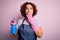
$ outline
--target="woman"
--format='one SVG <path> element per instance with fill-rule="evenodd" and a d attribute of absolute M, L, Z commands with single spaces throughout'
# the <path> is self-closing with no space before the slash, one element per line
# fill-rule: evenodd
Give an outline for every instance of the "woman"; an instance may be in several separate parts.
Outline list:
<path fill-rule="evenodd" d="M 25 2 L 22 6 L 21 4 L 21 9 L 20 10 L 21 14 L 24 18 L 23 19 L 19 19 L 17 26 L 17 30 L 18 40 L 37 40 L 37 37 L 41 38 L 43 33 L 42 30 L 43 29 L 39 26 L 40 24 L 36 22 L 38 21 L 34 19 L 34 17 L 37 13 L 37 9 L 35 5 L 36 4 L 34 4 L 30 2 Z"/>

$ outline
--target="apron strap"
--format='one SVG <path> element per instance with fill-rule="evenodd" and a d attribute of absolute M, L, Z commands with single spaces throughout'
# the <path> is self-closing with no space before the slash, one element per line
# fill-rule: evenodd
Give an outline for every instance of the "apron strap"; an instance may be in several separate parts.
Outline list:
<path fill-rule="evenodd" d="M 25 17 L 22 22 L 22 25 L 24 23 Z M 28 22 L 30 25 L 31 27 L 31 23 L 28 21 Z"/>
<path fill-rule="evenodd" d="M 25 19 L 25 17 L 22 22 L 23 25 Z"/>

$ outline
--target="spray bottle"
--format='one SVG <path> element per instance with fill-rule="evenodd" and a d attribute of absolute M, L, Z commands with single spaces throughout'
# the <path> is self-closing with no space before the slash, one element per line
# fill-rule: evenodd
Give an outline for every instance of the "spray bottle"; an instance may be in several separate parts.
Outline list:
<path fill-rule="evenodd" d="M 16 34 L 16 19 L 14 17 L 11 21 L 11 34 Z"/>

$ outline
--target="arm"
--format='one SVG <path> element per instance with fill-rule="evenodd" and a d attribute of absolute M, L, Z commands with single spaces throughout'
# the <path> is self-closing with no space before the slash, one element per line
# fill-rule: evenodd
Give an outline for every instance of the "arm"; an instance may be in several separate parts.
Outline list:
<path fill-rule="evenodd" d="M 28 13 L 27 16 L 28 20 L 30 23 L 33 29 L 33 30 L 35 33 L 39 38 L 42 37 L 43 31 L 42 33 L 42 28 L 40 27 L 38 28 L 34 21 L 34 20 L 31 13 Z"/>
<path fill-rule="evenodd" d="M 43 34 L 42 28 L 40 27 L 39 27 L 37 32 L 35 32 L 37 36 L 37 37 L 41 38 Z"/>

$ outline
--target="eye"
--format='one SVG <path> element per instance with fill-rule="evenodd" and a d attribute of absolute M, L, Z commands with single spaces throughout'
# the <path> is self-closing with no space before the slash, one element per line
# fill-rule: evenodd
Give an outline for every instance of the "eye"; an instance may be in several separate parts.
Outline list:
<path fill-rule="evenodd" d="M 28 8 L 25 9 L 28 10 Z"/>
<path fill-rule="evenodd" d="M 30 8 L 30 10 L 33 10 L 33 8 Z"/>

